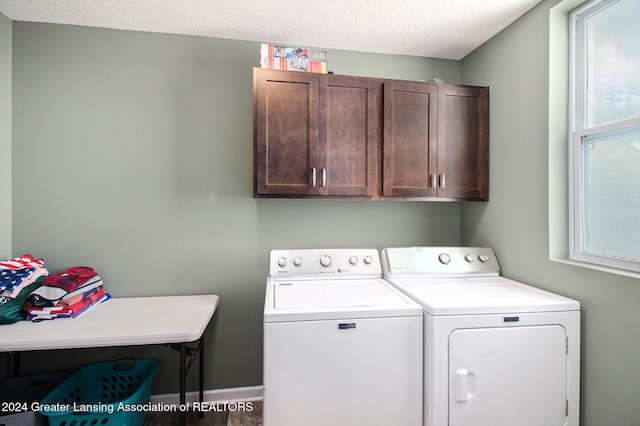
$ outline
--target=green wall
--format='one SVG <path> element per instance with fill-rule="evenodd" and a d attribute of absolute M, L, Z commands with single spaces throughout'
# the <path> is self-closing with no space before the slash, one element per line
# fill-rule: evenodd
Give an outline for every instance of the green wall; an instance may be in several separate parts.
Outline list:
<path fill-rule="evenodd" d="M 558 4 L 558 0 L 548 0 L 541 3 L 462 61 L 462 80 L 469 84 L 485 84 L 490 86 L 490 203 L 465 205 L 461 208 L 462 244 L 491 246 L 495 248 L 505 275 L 580 300 L 582 308 L 582 408 L 581 424 L 585 426 L 617 425 L 628 426 L 640 424 L 640 380 L 640 366 L 635 361 L 640 358 L 640 329 L 637 325 L 637 311 L 640 300 L 640 284 L 637 279 L 549 260 L 550 240 L 552 250 L 557 236 L 566 242 L 566 106 L 566 54 L 566 14 L 552 17 L 560 20 L 564 28 L 550 27 L 550 9 Z M 565 168 L 565 172 L 555 172 L 556 167 Z M 565 53 L 557 57 L 557 51 L 563 49 Z"/>
<path fill-rule="evenodd" d="M 8 258 L 11 253 L 11 222 L 12 216 L 11 212 L 12 206 L 11 198 L 12 168 L 12 127 L 11 123 L 12 119 L 11 107 L 12 95 L 12 23 L 7 17 L 0 13 L 0 200 L 3 200 L 0 204 L 0 259 Z"/>
<path fill-rule="evenodd" d="M 204 383 L 207 389 L 262 385 L 262 318 L 269 249 L 328 247 L 375 247 L 414 245 L 457 245 L 460 241 L 460 205 L 447 203 L 292 200 L 252 199 L 253 118 L 252 113 L 252 68 L 259 63 L 259 43 L 206 38 L 46 24 L 13 22 L 13 255 L 29 252 L 44 258 L 52 273 L 72 265 L 91 265 L 102 275 L 107 289 L 114 297 L 214 293 L 221 297 L 217 317 L 207 335 L 209 369 Z M 329 51 L 330 69 L 336 73 L 405 79 L 431 79 L 435 77 L 458 83 L 460 76 L 460 62 L 412 57 Z M 65 351 L 24 354 L 23 363 L 28 371 L 78 367 L 99 357 L 148 356 L 161 359 L 161 372 L 154 384 L 154 394 L 177 392 L 177 357 L 164 347 L 97 351 Z"/>

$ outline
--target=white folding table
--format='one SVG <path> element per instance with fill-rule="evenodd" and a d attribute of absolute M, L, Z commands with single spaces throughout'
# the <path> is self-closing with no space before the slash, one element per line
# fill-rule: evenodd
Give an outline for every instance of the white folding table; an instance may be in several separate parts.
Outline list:
<path fill-rule="evenodd" d="M 189 295 L 187 296 L 166 296 L 123 298 L 113 298 L 91 308 L 76 318 L 71 319 L 67 318 L 37 322 L 23 321 L 8 325 L 0 325 L 0 352 L 10 352 L 15 356 L 14 369 L 16 376 L 19 371 L 19 353 L 23 351 L 161 344 L 169 346 L 180 351 L 180 405 L 185 404 L 186 395 L 185 382 L 188 367 L 186 361 L 188 351 L 192 361 L 199 352 L 199 399 L 203 401 L 204 343 L 204 333 L 206 328 L 216 311 L 220 297 L 216 295 Z M 186 344 L 198 341 L 197 346 L 191 347 Z M 184 411 L 180 423 L 184 425 Z"/>

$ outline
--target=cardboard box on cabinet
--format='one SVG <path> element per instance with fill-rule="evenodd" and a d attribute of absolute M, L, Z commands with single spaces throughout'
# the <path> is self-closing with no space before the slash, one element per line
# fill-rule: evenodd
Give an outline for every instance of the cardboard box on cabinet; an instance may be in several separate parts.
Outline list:
<path fill-rule="evenodd" d="M 261 44 L 261 68 L 280 70 L 285 70 L 302 72 L 327 73 L 327 51 L 323 50 L 292 46 L 285 46 L 269 44 Z"/>

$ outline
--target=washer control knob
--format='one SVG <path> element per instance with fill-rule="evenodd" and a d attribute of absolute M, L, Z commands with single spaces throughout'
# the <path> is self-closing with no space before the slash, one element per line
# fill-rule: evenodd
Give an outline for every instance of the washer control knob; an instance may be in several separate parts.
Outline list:
<path fill-rule="evenodd" d="M 451 259 L 450 255 L 446 253 L 441 253 L 438 258 L 441 263 L 445 265 L 449 264 L 451 260 Z"/>
<path fill-rule="evenodd" d="M 488 255 L 484 253 L 481 253 L 478 257 L 478 258 L 482 263 L 486 263 L 489 259 Z"/>
<path fill-rule="evenodd" d="M 286 266 L 287 262 L 286 258 L 284 257 L 280 257 L 277 262 L 280 267 L 282 267 Z"/>
<path fill-rule="evenodd" d="M 358 258 L 355 256 L 351 256 L 349 259 L 349 263 L 352 265 L 356 265 L 358 261 Z"/>
<path fill-rule="evenodd" d="M 372 257 L 368 255 L 364 257 L 364 260 L 363 258 L 365 264 L 371 264 L 373 261 Z"/>
<path fill-rule="evenodd" d="M 320 259 L 320 264 L 325 267 L 329 267 L 332 263 L 332 261 L 331 257 L 327 255 L 323 255 Z"/>
<path fill-rule="evenodd" d="M 302 263 L 302 258 L 298 256 L 296 256 L 293 261 L 295 266 L 301 266 L 303 262 Z"/>
<path fill-rule="evenodd" d="M 466 261 L 470 263 L 474 261 L 475 260 L 474 256 L 470 254 L 466 254 L 464 257 Z"/>

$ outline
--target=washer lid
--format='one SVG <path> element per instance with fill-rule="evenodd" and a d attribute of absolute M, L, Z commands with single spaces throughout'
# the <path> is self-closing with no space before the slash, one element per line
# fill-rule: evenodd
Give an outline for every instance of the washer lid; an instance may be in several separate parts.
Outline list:
<path fill-rule="evenodd" d="M 412 278 L 391 280 L 391 282 L 422 305 L 427 314 L 434 315 L 485 314 L 500 313 L 550 312 L 580 310 L 580 305 L 577 301 L 500 276 L 496 277 L 440 278 Z"/>
<path fill-rule="evenodd" d="M 422 315 L 422 308 L 387 282 L 381 279 L 355 279 L 353 280 L 328 280 L 306 281 L 268 282 L 265 300 L 265 309 L 264 316 L 265 322 L 313 320 L 351 318 L 384 317 Z"/>

